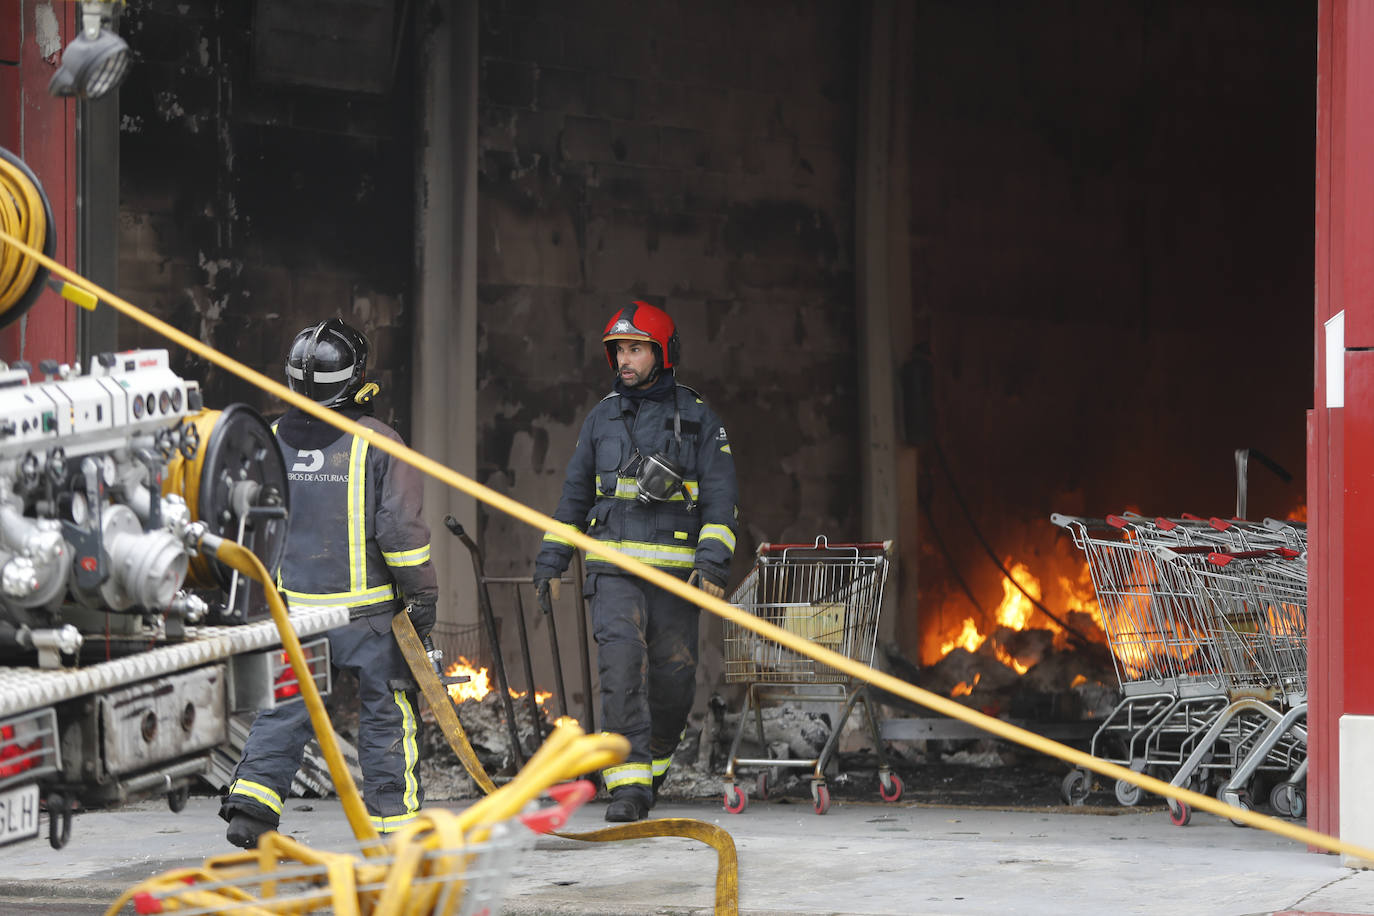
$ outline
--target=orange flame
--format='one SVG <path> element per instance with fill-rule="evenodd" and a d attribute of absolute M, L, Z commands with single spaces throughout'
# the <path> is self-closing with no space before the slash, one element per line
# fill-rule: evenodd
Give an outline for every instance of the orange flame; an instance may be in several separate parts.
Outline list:
<path fill-rule="evenodd" d="M 1002 584 L 1004 596 L 994 615 L 997 624 L 1016 631 L 1025 630 L 1036 607 L 1028 594 L 1038 601 L 1041 596 L 1041 585 L 1024 563 L 1016 563 L 1010 567 L 1011 578 L 1004 576 Z M 960 646 L 970 652 L 975 652 L 987 641 L 987 635 L 981 633 L 976 620 L 971 617 L 964 619 L 961 632 L 941 643 L 941 657 Z M 1029 670 L 1029 666 L 1018 661 L 1002 646 L 994 644 L 992 648 L 996 657 L 1004 664 L 1022 674 Z"/>
<path fill-rule="evenodd" d="M 487 667 L 477 668 L 467 657 L 459 655 L 459 661 L 449 666 L 445 673 L 449 676 L 468 676 L 468 682 L 447 685 L 447 690 L 456 702 L 462 703 L 468 700 L 483 700 L 492 689 Z M 552 696 L 552 692 L 535 690 L 535 702 L 541 706 Z M 527 692 L 519 692 L 512 688 L 508 688 L 509 695 L 514 699 L 527 697 Z"/>
<path fill-rule="evenodd" d="M 962 682 L 955 685 L 951 690 L 950 697 L 955 698 L 962 696 L 970 695 L 981 679 L 981 673 L 975 673 L 972 685 Z"/>
<path fill-rule="evenodd" d="M 941 647 L 941 656 L 946 655 L 957 647 L 961 647 L 970 652 L 975 652 L 985 639 L 979 632 L 976 623 L 972 617 L 964 620 L 962 631 L 955 637 L 943 643 Z"/>

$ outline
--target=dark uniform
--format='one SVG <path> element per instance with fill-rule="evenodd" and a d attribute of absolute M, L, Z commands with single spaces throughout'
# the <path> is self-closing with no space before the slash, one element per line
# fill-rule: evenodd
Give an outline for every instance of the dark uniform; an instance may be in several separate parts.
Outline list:
<path fill-rule="evenodd" d="M 348 606 L 351 622 L 329 633 L 333 665 L 357 672 L 360 703 L 358 746 L 365 802 L 374 827 L 385 834 L 412 820 L 423 799 L 418 770 L 417 711 L 414 683 L 390 629 L 390 619 L 408 603 L 433 606 L 437 597 L 436 575 L 430 560 L 430 533 L 420 514 L 423 481 L 418 470 L 359 439 L 301 411 L 290 410 L 275 427 L 288 471 L 291 510 L 286 551 L 278 581 L 290 606 Z M 220 815 L 228 821 L 239 810 L 275 827 L 279 822 L 284 799 L 312 731 L 303 701 L 269 708 L 257 717 Z M 357 407 L 340 412 L 392 440 L 401 441 L 398 434 Z"/>
<path fill-rule="evenodd" d="M 648 389 L 627 389 L 621 384 L 595 407 L 584 421 L 554 518 L 645 563 L 686 580 L 694 570 L 719 587 L 725 585 L 736 540 L 738 494 L 731 448 L 720 420 L 693 389 L 676 384 L 671 370 L 663 371 Z M 626 762 L 602 771 L 608 790 L 640 789 L 645 807 L 652 803 L 651 790 L 666 772 L 693 703 L 698 652 L 698 607 L 617 568 L 591 552 L 587 555 L 585 588 L 597 643 L 603 727 L 626 736 L 632 747 Z M 635 472 L 644 457 L 661 453 L 683 471 L 683 490 L 664 502 L 641 502 Z M 535 580 L 557 578 L 568 566 L 573 548 L 568 540 L 547 533 L 535 562 Z"/>

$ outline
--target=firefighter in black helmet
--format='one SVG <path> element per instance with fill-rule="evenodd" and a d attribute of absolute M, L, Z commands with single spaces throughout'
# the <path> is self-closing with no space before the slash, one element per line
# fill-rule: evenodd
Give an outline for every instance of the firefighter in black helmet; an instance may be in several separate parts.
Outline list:
<path fill-rule="evenodd" d="M 290 606 L 347 606 L 350 623 L 328 633 L 333 666 L 357 672 L 360 709 L 358 744 L 365 802 L 374 827 L 384 834 L 410 823 L 421 804 L 415 686 L 390 629 L 391 616 L 408 606 L 416 630 L 423 638 L 435 624 L 436 578 L 430 558 L 430 531 L 421 517 L 422 477 L 413 467 L 294 407 L 274 425 L 288 472 L 292 512 L 278 583 Z M 286 795 L 312 731 L 304 704 L 296 702 L 262 711 L 255 721 L 219 816 L 229 822 L 227 837 L 232 844 L 251 849 L 261 833 L 278 826 Z M 284 371 L 291 389 L 389 438 L 400 441 L 399 434 L 370 415 L 378 386 L 366 380 L 368 344 L 364 336 L 336 317 L 303 329 L 291 343 Z"/>
<path fill-rule="evenodd" d="M 637 301 L 613 314 L 602 335 L 607 359 L 616 377 L 613 389 L 584 420 L 554 518 L 645 563 L 692 582 L 714 596 L 722 597 L 737 536 L 737 490 L 731 446 L 720 420 L 696 391 L 675 382 L 680 343 L 673 321 L 661 308 Z M 597 644 L 603 727 L 628 737 L 632 748 L 626 762 L 602 771 L 612 799 L 605 816 L 611 822 L 642 820 L 656 798 L 692 707 L 698 651 L 698 607 L 619 569 L 593 553 L 587 554 L 586 590 Z M 536 590 L 553 592 L 572 555 L 572 544 L 555 534 L 546 534 L 534 566 Z"/>

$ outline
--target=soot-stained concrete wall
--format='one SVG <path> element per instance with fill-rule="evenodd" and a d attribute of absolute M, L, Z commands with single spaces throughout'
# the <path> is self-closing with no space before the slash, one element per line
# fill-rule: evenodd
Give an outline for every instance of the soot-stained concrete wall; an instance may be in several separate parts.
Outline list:
<path fill-rule="evenodd" d="M 485 483 L 548 512 L 553 510 L 582 419 L 612 384 L 599 335 L 613 312 L 637 297 L 666 307 L 678 325 L 683 342 L 679 381 L 698 389 L 720 414 L 730 435 L 740 480 L 742 529 L 736 554 L 736 579 L 749 567 L 757 541 L 859 536 L 853 250 L 857 19 L 850 4 L 801 2 L 705 3 L 671 0 L 654 3 L 483 3 L 481 14 L 479 269 L 480 474 Z M 528 576 L 540 535 L 521 524 L 488 511 L 481 527 L 490 572 Z"/>
<path fill-rule="evenodd" d="M 1231 515 L 1236 505 L 1235 448 L 1261 449 L 1294 475 L 1288 485 L 1252 461 L 1249 516 L 1284 516 L 1304 503 L 1305 414 L 1311 405 L 1315 56 L 1315 6 L 1284 3 L 979 5 L 923 1 L 918 11 L 912 183 L 913 289 L 928 326 L 933 413 L 922 461 L 934 523 L 923 530 L 922 617 L 943 633 L 973 613 L 935 537 L 943 537 L 958 569 L 986 610 L 1001 601 L 1000 574 L 989 562 L 934 455 L 939 444 L 976 525 L 1001 558 L 1027 562 L 1053 608 L 1066 607 L 1057 574 L 1072 573 L 1069 538 L 1048 522 L 1050 512 L 1099 516 L 1132 508 L 1151 515 Z"/>
<path fill-rule="evenodd" d="M 309 79 L 268 83 L 254 77 L 255 4 L 188 0 L 130 0 L 120 28 L 136 53 L 135 65 L 121 90 L 119 288 L 123 297 L 279 381 L 286 348 L 299 328 L 337 314 L 365 332 L 372 342 L 374 373 L 382 388 L 377 415 L 408 433 L 413 188 L 411 92 L 407 67 L 396 68 L 397 80 L 387 92 L 332 92 L 303 85 Z M 175 368 L 202 382 L 210 407 L 241 400 L 271 414 L 283 406 L 246 383 L 173 347 Z M 167 346 L 161 337 L 121 319 L 119 346 Z"/>

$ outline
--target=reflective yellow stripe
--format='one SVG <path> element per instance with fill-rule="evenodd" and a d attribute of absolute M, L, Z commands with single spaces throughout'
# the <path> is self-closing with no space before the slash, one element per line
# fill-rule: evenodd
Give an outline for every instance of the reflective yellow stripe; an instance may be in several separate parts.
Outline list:
<path fill-rule="evenodd" d="M 631 785 L 652 786 L 651 768 L 648 764 L 640 763 L 630 763 L 608 768 L 602 770 L 603 779 L 608 790 Z"/>
<path fill-rule="evenodd" d="M 551 532 L 546 532 L 543 537 L 543 541 L 570 547 L 574 546 L 571 541 L 565 539 Z M 579 530 L 576 526 L 569 523 L 560 523 L 562 526 L 574 531 Z"/>
<path fill-rule="evenodd" d="M 711 538 L 723 542 L 732 555 L 736 545 L 736 537 L 728 526 L 711 523 L 702 526 L 698 539 L 698 543 Z"/>
<path fill-rule="evenodd" d="M 393 694 L 396 705 L 400 708 L 402 716 L 402 747 L 405 761 L 404 768 L 405 791 L 403 797 L 403 803 L 408 813 L 412 814 L 419 809 L 419 785 L 415 773 L 415 769 L 418 759 L 418 749 L 416 739 L 416 721 L 413 709 L 405 692 L 397 689 Z"/>
<path fill-rule="evenodd" d="M 310 606 L 314 607 L 329 606 L 360 607 L 396 598 L 397 592 L 394 584 L 390 583 L 357 591 L 330 593 L 307 593 L 281 589 L 282 594 L 286 596 L 290 603 L 299 606 Z"/>
<path fill-rule="evenodd" d="M 655 758 L 652 762 L 652 772 L 654 777 L 658 777 L 664 775 L 668 770 L 671 764 L 672 760 L 671 756 L 664 758 Z"/>
<path fill-rule="evenodd" d="M 370 820 L 375 829 L 380 833 L 388 833 L 393 832 L 413 822 L 418 815 L 414 812 L 406 814 L 384 817 L 370 816 Z"/>
<path fill-rule="evenodd" d="M 354 435 L 350 457 L 348 503 L 348 549 L 350 573 L 350 592 L 357 594 L 366 588 L 366 455 L 369 445 L 365 439 Z"/>
<path fill-rule="evenodd" d="M 617 478 L 616 490 L 614 494 L 614 498 L 629 499 L 637 499 L 639 492 L 637 482 L 634 478 Z M 667 501 L 684 501 L 689 497 L 695 502 L 699 493 L 699 483 L 694 480 L 684 480 L 682 485 L 686 492 L 686 496 L 680 491 L 673 494 Z"/>
<path fill-rule="evenodd" d="M 608 546 L 652 566 L 668 568 L 691 568 L 694 564 L 695 549 L 691 547 L 681 547 L 629 541 L 602 541 Z M 606 557 L 590 552 L 587 555 L 588 562 L 609 562 Z"/>
<path fill-rule="evenodd" d="M 391 552 L 383 552 L 383 557 L 390 566 L 399 567 L 420 565 L 430 560 L 431 544 L 426 544 L 421 547 L 403 551 Z"/>
<path fill-rule="evenodd" d="M 274 791 L 268 787 L 259 783 L 244 779 L 236 779 L 230 789 L 230 795 L 239 794 L 259 802 L 269 808 L 279 816 L 283 810 L 283 803 L 281 797 Z"/>
<path fill-rule="evenodd" d="M 688 532 L 682 531 L 674 531 L 674 538 L 678 540 L 686 540 L 690 538 Z"/>

